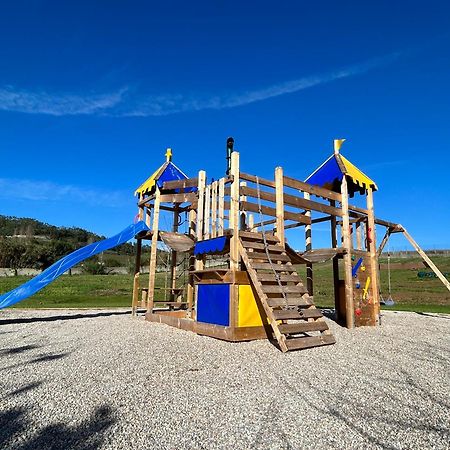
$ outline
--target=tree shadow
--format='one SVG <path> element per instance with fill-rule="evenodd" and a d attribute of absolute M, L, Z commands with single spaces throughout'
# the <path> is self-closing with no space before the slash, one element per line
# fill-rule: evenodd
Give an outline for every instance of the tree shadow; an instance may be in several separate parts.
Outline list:
<path fill-rule="evenodd" d="M 4 371 L 16 368 L 22 366 L 31 364 L 35 364 L 43 362 L 55 361 L 63 358 L 69 355 L 72 352 L 63 352 L 61 353 L 57 353 L 41 355 L 32 359 L 28 361 L 18 363 L 7 366 L 0 368 L 0 371 Z"/>
<path fill-rule="evenodd" d="M 23 324 L 41 322 L 50 322 L 70 320 L 85 319 L 92 318 L 105 317 L 119 315 L 130 315 L 132 311 L 115 311 L 113 312 L 108 312 L 86 313 L 82 314 L 82 313 L 42 317 L 20 318 L 0 319 L 0 326 L 4 325 L 17 324 Z"/>
<path fill-rule="evenodd" d="M 116 421 L 113 410 L 109 405 L 104 405 L 96 408 L 89 418 L 78 425 L 70 426 L 61 422 L 49 425 L 43 428 L 38 430 L 30 436 L 23 434 L 36 425 L 28 419 L 26 410 L 23 408 L 13 408 L 0 413 L 0 448 L 7 448 L 19 450 L 34 450 L 38 449 L 55 450 L 63 449 L 84 450 L 94 450 L 101 447 L 109 429 Z"/>
<path fill-rule="evenodd" d="M 37 382 L 33 382 L 23 386 L 22 387 L 15 390 L 6 395 L 7 398 L 17 396 L 30 391 L 42 385 L 44 383 L 41 381 Z"/>
<path fill-rule="evenodd" d="M 33 350 L 34 349 L 42 347 L 36 344 L 28 344 L 30 345 L 26 345 L 18 347 L 1 349 L 0 351 L 0 355 L 10 355 L 19 354 L 29 350 Z"/>

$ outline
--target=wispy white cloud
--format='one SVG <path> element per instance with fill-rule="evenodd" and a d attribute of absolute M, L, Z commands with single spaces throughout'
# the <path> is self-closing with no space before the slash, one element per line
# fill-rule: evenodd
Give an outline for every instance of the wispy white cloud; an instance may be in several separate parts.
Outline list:
<path fill-rule="evenodd" d="M 64 200 L 76 203 L 83 203 L 92 206 L 99 206 L 120 207 L 128 205 L 133 201 L 133 196 L 131 192 L 127 194 L 125 191 L 107 191 L 71 185 L 65 185 L 56 183 L 49 181 L 45 181 L 22 179 L 0 178 L 0 198 L 4 199 L 15 200 L 55 202 Z"/>
<path fill-rule="evenodd" d="M 363 74 L 371 70 L 390 63 L 399 58 L 400 52 L 387 55 L 326 73 L 301 78 L 259 89 L 219 95 L 209 95 L 201 93 L 187 95 L 179 94 L 144 95 L 138 91 L 124 88 L 112 93 L 81 96 L 72 94 L 63 94 L 55 95 L 45 92 L 32 92 L 17 90 L 10 86 L 0 89 L 0 110 L 26 113 L 45 114 L 57 116 L 68 115 L 101 115 L 121 117 L 138 117 L 161 116 L 179 113 L 206 110 L 218 110 L 246 105 L 280 96 L 294 93 L 330 82 Z"/>

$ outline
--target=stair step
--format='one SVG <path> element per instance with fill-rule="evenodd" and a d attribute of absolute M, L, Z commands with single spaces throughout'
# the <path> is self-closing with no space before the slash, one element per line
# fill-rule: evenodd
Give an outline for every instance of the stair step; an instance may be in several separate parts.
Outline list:
<path fill-rule="evenodd" d="M 264 243 L 257 242 L 251 241 L 244 241 L 243 244 L 244 248 L 248 249 L 252 249 L 259 250 L 262 252 L 265 252 L 265 247 Z M 281 252 L 285 252 L 285 249 L 280 245 L 278 245 L 268 244 L 267 247 L 269 251 L 278 252 L 283 253 Z"/>
<path fill-rule="evenodd" d="M 270 263 L 266 262 L 252 262 L 252 265 L 253 269 L 258 270 L 270 270 L 273 274 L 273 270 L 277 271 L 278 272 L 285 272 L 296 273 L 295 269 L 292 265 L 286 264 L 275 264 L 271 265 Z"/>
<path fill-rule="evenodd" d="M 286 304 L 289 306 L 309 306 L 314 304 L 311 299 L 307 297 L 305 298 L 297 296 L 287 296 L 285 300 L 283 297 L 279 298 L 267 298 L 267 302 L 271 308 L 286 306 Z"/>
<path fill-rule="evenodd" d="M 269 253 L 270 260 L 274 263 L 279 261 L 280 262 L 290 262 L 291 260 L 289 256 L 281 254 Z M 248 252 L 248 257 L 251 259 L 259 259 L 263 260 L 268 261 L 267 254 L 264 252 Z"/>
<path fill-rule="evenodd" d="M 298 319 L 319 318 L 323 316 L 320 310 L 313 308 L 309 309 L 304 309 L 299 311 L 294 309 L 277 309 L 273 310 L 273 314 L 276 320 Z"/>
<path fill-rule="evenodd" d="M 264 293 L 278 293 L 283 294 L 281 293 L 290 294 L 303 294 L 307 292 L 304 286 L 303 285 L 297 286 L 296 285 L 292 286 L 281 286 L 277 285 L 262 285 L 262 289 Z"/>
<path fill-rule="evenodd" d="M 328 330 L 328 324 L 324 321 L 315 321 L 313 322 L 301 322 L 285 324 L 280 324 L 279 329 L 283 334 L 294 333 L 301 333 L 313 331 L 323 331 Z"/>
<path fill-rule="evenodd" d="M 301 280 L 297 273 L 286 275 L 288 274 L 279 274 L 279 280 L 282 282 L 293 282 L 297 283 L 301 282 Z M 277 280 L 274 273 L 270 273 L 257 273 L 258 279 L 261 283 L 267 282 L 271 282 L 269 281 L 277 282 Z"/>
<path fill-rule="evenodd" d="M 261 233 L 256 233 L 245 231 L 240 231 L 239 234 L 240 237 L 243 242 L 243 245 L 245 245 L 245 241 L 249 240 L 254 241 L 263 241 L 263 234 Z M 266 241 L 266 242 L 271 243 L 279 243 L 279 240 L 276 236 L 265 233 Z"/>
<path fill-rule="evenodd" d="M 325 345 L 334 344 L 336 341 L 333 335 L 322 335 L 320 336 L 304 337 L 292 338 L 286 340 L 286 345 L 289 350 L 296 350 Z"/>

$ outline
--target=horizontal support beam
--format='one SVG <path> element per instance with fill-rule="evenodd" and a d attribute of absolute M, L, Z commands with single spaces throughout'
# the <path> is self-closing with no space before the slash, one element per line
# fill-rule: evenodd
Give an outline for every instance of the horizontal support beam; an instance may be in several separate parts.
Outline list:
<path fill-rule="evenodd" d="M 181 189 L 191 187 L 197 187 L 198 185 L 198 178 L 190 178 L 188 179 L 176 180 L 168 181 L 164 182 L 163 185 L 162 189 L 164 190 L 168 190 Z"/>
<path fill-rule="evenodd" d="M 291 211 L 284 211 L 284 217 L 286 220 L 290 220 L 301 223 L 306 224 L 311 224 L 311 218 L 302 214 L 290 212 Z M 260 213 L 259 207 L 257 204 L 245 201 L 240 202 L 241 207 L 240 210 L 243 210 Z M 270 207 L 262 205 L 261 208 L 261 212 L 265 215 L 275 217 L 277 216 L 275 208 Z"/>
<path fill-rule="evenodd" d="M 312 185 L 290 177 L 284 176 L 283 178 L 283 182 L 285 186 L 302 191 L 303 192 L 307 192 L 313 195 L 324 198 L 341 202 L 342 198 L 341 194 L 337 193 L 321 187 Z"/>

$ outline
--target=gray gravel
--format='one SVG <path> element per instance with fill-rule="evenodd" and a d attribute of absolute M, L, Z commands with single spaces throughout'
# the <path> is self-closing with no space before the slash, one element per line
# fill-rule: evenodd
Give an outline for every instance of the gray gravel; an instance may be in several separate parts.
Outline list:
<path fill-rule="evenodd" d="M 338 340 L 334 346 L 283 354 L 266 341 L 232 344 L 162 325 L 132 319 L 122 311 L 29 311 L 8 310 L 0 313 L 0 448 L 17 449 L 95 448 L 124 449 L 160 448 L 165 449 L 199 448 L 248 449 L 382 448 L 391 449 L 432 448 L 450 448 L 450 315 L 441 315 L 388 312 L 384 314 L 382 328 L 362 328 L 350 331 L 329 323 Z"/>

